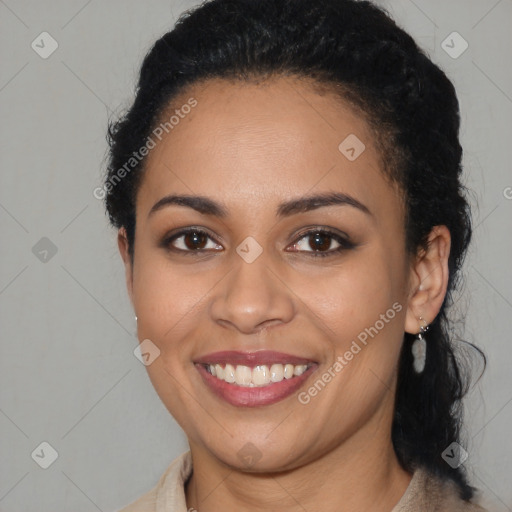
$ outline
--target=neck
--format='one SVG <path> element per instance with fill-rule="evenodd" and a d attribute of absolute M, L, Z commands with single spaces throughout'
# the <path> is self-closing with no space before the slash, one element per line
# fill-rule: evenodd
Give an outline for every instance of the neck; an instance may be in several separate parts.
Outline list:
<path fill-rule="evenodd" d="M 400 466 L 392 445 L 388 428 L 375 428 L 375 424 L 360 430 L 335 448 L 309 463 L 285 472 L 267 473 L 248 473 L 227 467 L 199 446 L 190 445 L 194 469 L 186 487 L 187 508 L 203 512 L 214 512 L 220 510 L 269 511 L 278 508 L 282 512 L 289 512 L 320 509 L 324 512 L 390 512 L 402 497 L 412 477 Z"/>

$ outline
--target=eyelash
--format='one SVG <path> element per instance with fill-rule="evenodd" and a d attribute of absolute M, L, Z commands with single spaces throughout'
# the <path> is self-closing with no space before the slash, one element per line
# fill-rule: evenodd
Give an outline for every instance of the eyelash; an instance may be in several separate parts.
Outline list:
<path fill-rule="evenodd" d="M 338 254 L 348 249 L 353 249 L 356 245 L 337 233 L 325 228 L 317 228 L 315 229 L 311 229 L 301 234 L 292 245 L 296 245 L 301 239 L 317 234 L 326 235 L 340 244 L 338 248 L 332 249 L 328 251 L 291 251 L 289 252 L 305 253 L 312 257 L 326 257 Z M 164 239 L 161 244 L 163 248 L 176 252 L 192 256 L 196 256 L 205 251 L 211 251 L 211 249 L 204 249 L 188 250 L 178 249 L 174 247 L 170 248 L 170 244 L 176 240 L 188 234 L 193 233 L 201 235 L 205 235 L 212 240 L 215 241 L 210 234 L 202 229 L 194 228 L 186 228 Z"/>

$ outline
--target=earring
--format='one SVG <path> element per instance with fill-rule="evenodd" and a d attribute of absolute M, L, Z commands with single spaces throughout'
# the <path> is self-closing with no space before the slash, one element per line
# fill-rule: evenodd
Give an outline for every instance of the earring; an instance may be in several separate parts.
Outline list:
<path fill-rule="evenodd" d="M 418 373 L 422 373 L 424 369 L 426 360 L 426 348 L 427 350 L 426 342 L 424 336 L 429 327 L 421 316 L 419 321 L 423 321 L 424 325 L 420 325 L 420 331 L 417 335 L 412 345 L 412 353 L 414 358 L 413 363 L 414 370 Z"/>
<path fill-rule="evenodd" d="M 138 318 L 135 314 L 135 319 L 137 322 Z"/>

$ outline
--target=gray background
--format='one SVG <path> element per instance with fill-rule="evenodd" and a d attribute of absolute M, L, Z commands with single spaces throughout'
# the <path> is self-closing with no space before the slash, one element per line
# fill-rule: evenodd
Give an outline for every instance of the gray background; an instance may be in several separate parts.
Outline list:
<path fill-rule="evenodd" d="M 0 91 L 1 146 L 0 221 L 2 255 L 0 271 L 0 323 L 2 337 L 0 367 L 0 511 L 8 512 L 115 511 L 153 487 L 173 458 L 186 449 L 186 439 L 153 390 L 144 366 L 132 354 L 136 346 L 135 323 L 113 230 L 108 227 L 101 202 L 92 196 L 105 165 L 107 117 L 129 105 L 142 57 L 157 38 L 171 28 L 178 14 L 197 2 L 176 1 L 96 0 L 0 0 Z M 390 0 L 385 4 L 397 21 L 409 31 L 456 84 L 462 112 L 462 138 L 467 186 L 473 189 L 475 239 L 465 265 L 466 285 L 457 305 L 460 314 L 467 313 L 464 336 L 487 351 L 489 368 L 467 399 L 468 438 L 466 466 L 495 511 L 512 510 L 511 376 L 512 280 L 510 269 L 512 204 L 511 140 L 512 102 L 512 0 Z M 455 30 L 470 44 L 464 53 L 454 60 L 440 45 Z M 60 46 L 51 56 L 43 60 L 30 45 L 45 30 Z M 44 440 L 58 452 L 58 458 L 45 470 L 30 456 Z M 48 245 L 50 239 L 58 252 L 41 253 Z"/>

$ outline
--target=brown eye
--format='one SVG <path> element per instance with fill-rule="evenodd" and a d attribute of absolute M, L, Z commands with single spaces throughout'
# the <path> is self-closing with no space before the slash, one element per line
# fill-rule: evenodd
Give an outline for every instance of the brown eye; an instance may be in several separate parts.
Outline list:
<path fill-rule="evenodd" d="M 325 251 L 329 249 L 331 245 L 332 240 L 332 236 L 321 232 L 317 232 L 308 236 L 309 240 L 309 245 L 311 249 L 318 251 Z"/>
<path fill-rule="evenodd" d="M 191 231 L 183 236 L 183 240 L 186 247 L 191 250 L 199 249 L 203 249 L 205 247 L 208 238 L 206 234 L 196 231 Z"/>
<path fill-rule="evenodd" d="M 337 233 L 322 229 L 317 229 L 303 233 L 299 239 L 292 245 L 292 252 L 300 252 L 305 253 L 309 256 L 330 256 L 341 253 L 343 251 L 355 247 L 355 244 L 348 239 Z"/>
<path fill-rule="evenodd" d="M 164 239 L 163 246 L 168 249 L 172 250 L 176 252 L 189 253 L 191 254 L 215 250 L 223 250 L 222 246 L 214 242 L 209 234 L 202 230 L 193 228 L 180 231 L 168 238 Z"/>

